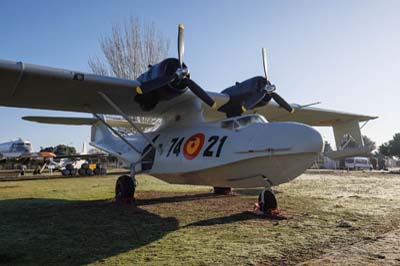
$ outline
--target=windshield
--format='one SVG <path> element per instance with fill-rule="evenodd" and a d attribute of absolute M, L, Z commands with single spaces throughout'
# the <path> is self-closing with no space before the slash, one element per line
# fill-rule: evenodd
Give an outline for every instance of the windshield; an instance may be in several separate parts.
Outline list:
<path fill-rule="evenodd" d="M 30 152 L 30 144 L 20 143 L 15 143 L 13 144 L 12 144 L 11 148 L 11 152 L 20 152 L 18 153 Z"/>
<path fill-rule="evenodd" d="M 261 118 L 261 117 L 254 115 L 256 116 L 249 116 L 238 118 L 237 121 L 239 123 L 240 127 L 245 127 L 249 125 L 249 124 L 256 123 L 264 123 L 264 122 Z"/>
<path fill-rule="evenodd" d="M 222 128 L 231 129 L 237 129 L 246 127 L 251 124 L 256 123 L 266 123 L 265 119 L 258 115 L 249 115 L 245 116 L 236 118 L 232 118 L 227 120 L 221 121 L 221 126 Z"/>

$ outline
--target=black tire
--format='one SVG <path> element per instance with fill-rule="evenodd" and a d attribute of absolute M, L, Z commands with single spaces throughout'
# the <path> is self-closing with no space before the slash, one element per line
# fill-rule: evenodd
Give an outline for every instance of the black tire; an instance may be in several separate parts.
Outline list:
<path fill-rule="evenodd" d="M 86 175 L 86 170 L 82 168 L 81 167 L 78 171 L 78 173 L 81 177 L 82 176 Z"/>
<path fill-rule="evenodd" d="M 93 170 L 95 176 L 96 175 L 100 175 L 100 173 L 101 169 L 97 168 L 96 168 Z"/>
<path fill-rule="evenodd" d="M 228 195 L 232 192 L 232 188 L 230 187 L 215 187 L 213 188 L 214 194 L 221 195 Z"/>
<path fill-rule="evenodd" d="M 67 164 L 65 168 L 70 171 L 74 169 L 74 166 L 71 164 Z"/>
<path fill-rule="evenodd" d="M 87 163 L 85 163 L 81 165 L 81 168 L 87 170 L 85 169 L 89 169 L 89 164 Z"/>
<path fill-rule="evenodd" d="M 90 176 L 93 175 L 93 171 L 90 169 L 86 169 L 85 171 L 86 175 Z"/>
<path fill-rule="evenodd" d="M 63 177 L 64 176 L 69 176 L 70 175 L 70 171 L 68 169 L 64 169 L 61 171 Z"/>
<path fill-rule="evenodd" d="M 70 175 L 73 176 L 77 175 L 77 169 L 74 168 L 70 170 Z"/>
<path fill-rule="evenodd" d="M 274 194 L 269 190 L 265 190 L 264 195 L 264 204 L 261 204 L 261 211 L 265 213 L 268 213 L 268 210 L 274 209 L 278 208 L 278 206 L 276 198 Z M 260 192 L 258 200 L 260 204 L 261 203 L 261 199 L 262 193 L 261 194 Z"/>
<path fill-rule="evenodd" d="M 115 199 L 117 202 L 124 203 L 130 202 L 134 199 L 135 185 L 132 178 L 127 175 L 123 175 L 118 178 L 118 179 L 116 183 L 115 192 Z"/>

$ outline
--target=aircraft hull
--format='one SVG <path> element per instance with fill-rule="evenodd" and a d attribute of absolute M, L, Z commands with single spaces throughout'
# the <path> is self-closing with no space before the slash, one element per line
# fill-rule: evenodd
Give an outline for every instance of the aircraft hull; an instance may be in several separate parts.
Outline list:
<path fill-rule="evenodd" d="M 243 188 L 264 187 L 268 181 L 272 185 L 278 185 L 292 180 L 303 173 L 306 169 L 314 163 L 318 153 L 303 153 L 301 154 L 291 154 L 285 155 L 257 157 L 207 169 L 192 172 L 174 173 L 151 173 L 156 177 L 169 183 L 180 184 L 202 185 L 226 187 Z"/>

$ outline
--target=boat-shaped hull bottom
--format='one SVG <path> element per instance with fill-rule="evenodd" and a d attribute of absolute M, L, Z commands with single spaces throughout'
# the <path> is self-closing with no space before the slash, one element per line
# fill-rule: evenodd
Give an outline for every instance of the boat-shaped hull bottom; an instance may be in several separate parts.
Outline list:
<path fill-rule="evenodd" d="M 292 180 L 301 174 L 314 163 L 317 157 L 317 153 L 303 153 L 301 154 L 296 154 L 260 157 L 253 158 L 203 170 L 184 173 L 150 173 L 154 176 L 169 183 L 178 184 L 206 185 L 211 186 L 245 188 L 264 187 L 267 181 L 274 186 L 288 182 Z"/>

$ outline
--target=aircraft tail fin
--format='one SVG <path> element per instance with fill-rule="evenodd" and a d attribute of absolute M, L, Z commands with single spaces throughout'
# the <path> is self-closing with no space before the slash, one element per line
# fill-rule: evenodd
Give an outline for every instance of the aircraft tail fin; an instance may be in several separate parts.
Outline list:
<path fill-rule="evenodd" d="M 348 121 L 337 123 L 332 126 L 335 138 L 336 146 L 336 151 L 325 152 L 325 155 L 334 160 L 345 159 L 343 158 L 358 156 L 365 156 L 372 152 L 373 148 L 365 144 L 362 137 L 360 125 L 358 120 L 351 120 Z M 350 148 L 349 144 L 352 142 L 353 144 Z"/>
<path fill-rule="evenodd" d="M 109 128 L 96 118 L 92 118 L 96 120 L 96 122 L 92 124 L 91 131 L 91 142 L 94 143 L 106 143 L 115 139 L 116 138 Z M 108 123 L 108 122 L 107 118 L 103 115 L 99 115 L 100 117 Z"/>

